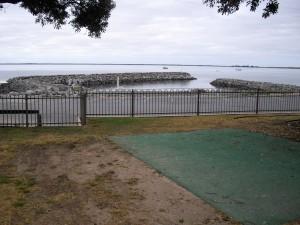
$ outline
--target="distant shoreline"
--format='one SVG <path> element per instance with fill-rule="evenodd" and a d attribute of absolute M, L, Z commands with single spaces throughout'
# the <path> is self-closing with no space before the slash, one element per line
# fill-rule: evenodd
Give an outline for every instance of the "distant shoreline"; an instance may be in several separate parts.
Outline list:
<path fill-rule="evenodd" d="M 245 65 L 221 65 L 201 64 L 154 64 L 144 64 L 124 63 L 119 63 L 121 64 L 115 63 L 13 63 L 7 62 L 9 63 L 0 63 L 0 67 L 2 65 L 74 65 L 74 66 L 78 65 L 82 65 L 97 66 L 101 65 L 105 66 L 106 65 L 111 66 L 115 65 L 116 66 L 168 66 L 172 67 L 172 66 L 193 67 L 211 67 L 240 68 L 252 68 L 273 69 L 300 69 L 300 67 L 290 66 L 265 66 Z"/>

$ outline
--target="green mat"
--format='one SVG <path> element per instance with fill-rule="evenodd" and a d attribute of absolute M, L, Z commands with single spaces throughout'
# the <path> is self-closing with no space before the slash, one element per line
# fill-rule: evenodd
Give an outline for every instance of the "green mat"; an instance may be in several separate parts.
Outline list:
<path fill-rule="evenodd" d="M 258 133 L 254 133 L 235 129 L 225 129 L 221 130 L 212 130 L 178 133 L 170 133 L 147 135 L 112 137 L 115 142 L 138 158 L 146 162 L 154 168 L 173 180 L 193 193 L 244 224 L 282 224 L 300 218 L 300 143 L 281 138 L 277 138 Z"/>

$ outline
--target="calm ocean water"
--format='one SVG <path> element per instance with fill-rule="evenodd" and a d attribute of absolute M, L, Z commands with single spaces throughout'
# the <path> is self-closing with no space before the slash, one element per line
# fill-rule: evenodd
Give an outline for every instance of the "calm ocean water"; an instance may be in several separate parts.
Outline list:
<path fill-rule="evenodd" d="M 70 74 L 88 74 L 95 73 L 140 72 L 164 72 L 168 71 L 183 72 L 187 72 L 197 78 L 197 80 L 190 81 L 170 82 L 159 82 L 122 86 L 125 88 L 142 88 L 147 89 L 156 88 L 213 88 L 209 83 L 217 78 L 231 78 L 258 81 L 264 81 L 278 83 L 298 85 L 300 86 L 300 69 L 280 69 L 258 68 L 242 68 L 240 71 L 235 68 L 215 67 L 185 66 L 169 66 L 167 71 L 160 66 L 147 66 L 137 65 L 131 66 L 117 65 L 0 65 L 0 82 L 5 82 L 7 79 L 18 76 L 43 75 Z"/>

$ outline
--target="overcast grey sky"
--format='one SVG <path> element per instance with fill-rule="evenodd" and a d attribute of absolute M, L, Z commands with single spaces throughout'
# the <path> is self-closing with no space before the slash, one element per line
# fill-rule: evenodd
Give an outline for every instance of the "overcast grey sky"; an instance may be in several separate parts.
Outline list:
<path fill-rule="evenodd" d="M 106 63 L 174 63 L 197 64 L 220 64 L 224 65 L 243 64 L 274 66 L 300 66 L 300 0 L 280 0 L 279 14 L 272 16 L 268 19 L 261 19 L 261 9 L 254 13 L 250 12 L 249 9 L 243 8 L 236 14 L 229 16 L 218 15 L 215 8 L 209 8 L 203 5 L 201 0 L 116 0 L 117 6 L 112 13 L 106 33 L 99 39 L 89 38 L 84 31 L 76 34 L 71 27 L 67 26 L 60 30 L 54 30 L 51 24 L 43 27 L 39 24 L 35 24 L 33 16 L 18 6 L 5 5 L 5 11 L 0 11 L 0 62 L 39 62 Z"/>

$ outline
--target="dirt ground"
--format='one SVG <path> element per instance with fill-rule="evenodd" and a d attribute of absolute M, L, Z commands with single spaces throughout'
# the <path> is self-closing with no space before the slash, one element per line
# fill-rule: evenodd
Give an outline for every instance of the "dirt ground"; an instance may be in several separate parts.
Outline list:
<path fill-rule="evenodd" d="M 42 130 L 31 130 L 29 135 L 26 130 L 20 130 L 18 135 L 11 139 L 7 137 L 18 131 L 12 130 L 0 134 L 0 195 L 0 225 L 23 225 L 27 224 L 40 225 L 171 225 L 187 224 L 191 225 L 210 224 L 240 224 L 158 173 L 111 142 L 107 137 L 116 134 L 126 134 L 143 132 L 174 131 L 202 129 L 221 127 L 234 127 L 267 133 L 272 135 L 287 137 L 294 140 L 299 140 L 300 136 L 298 127 L 289 126 L 290 117 L 283 117 L 279 119 L 238 117 L 228 119 L 221 118 L 215 120 L 182 118 L 174 119 L 170 122 L 161 119 L 142 121 L 109 121 L 91 122 L 90 126 L 81 131 L 75 130 Z M 77 141 L 84 136 L 83 141 Z M 13 146 L 15 142 L 19 143 Z M 291 224 L 300 224 L 296 222 Z"/>
<path fill-rule="evenodd" d="M 39 147 L 18 151 L 17 156 L 14 160 L 18 174 L 30 178 L 35 178 L 33 189 L 26 196 L 25 202 L 29 202 L 22 207 L 13 217 L 9 218 L 8 224 L 58 225 L 62 224 L 95 225 L 113 225 L 122 224 L 126 225 L 151 224 L 155 225 L 160 224 L 164 225 L 187 224 L 237 224 L 230 219 L 190 193 L 148 167 L 142 162 L 114 146 L 109 140 L 103 139 L 81 145 L 70 145 Z"/>

